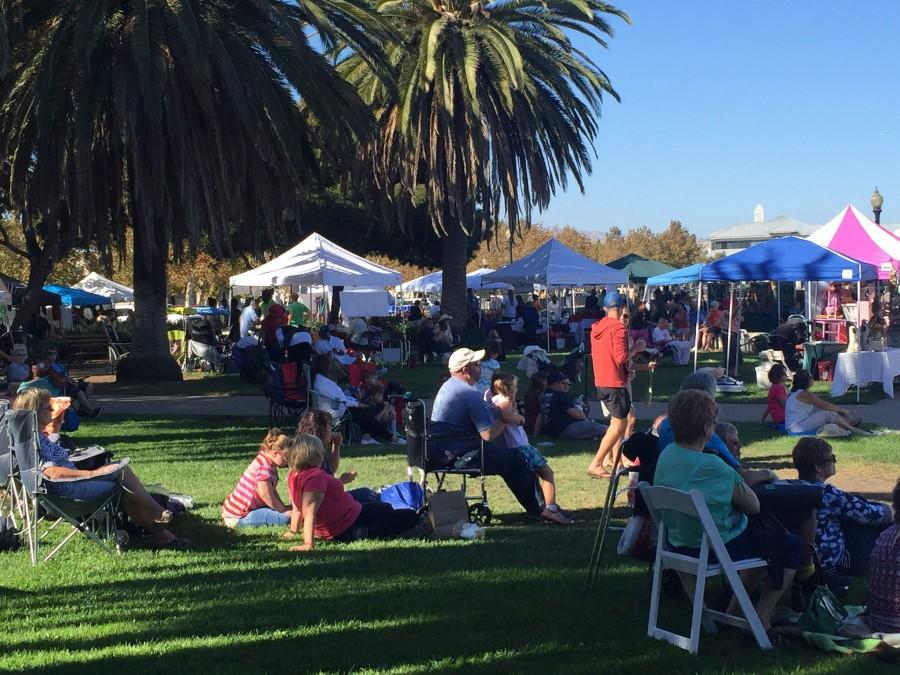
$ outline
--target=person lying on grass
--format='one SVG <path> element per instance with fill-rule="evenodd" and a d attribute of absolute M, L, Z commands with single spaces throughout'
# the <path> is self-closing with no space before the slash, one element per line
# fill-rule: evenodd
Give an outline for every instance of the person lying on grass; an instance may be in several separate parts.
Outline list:
<path fill-rule="evenodd" d="M 277 491 L 278 469 L 287 467 L 287 456 L 292 440 L 277 428 L 271 428 L 261 443 L 258 454 L 243 473 L 237 485 L 223 503 L 222 515 L 225 525 L 229 527 L 254 527 L 274 525 L 287 525 L 290 520 L 290 508 L 283 503 Z"/>
<path fill-rule="evenodd" d="M 528 437 L 523 427 L 524 419 L 516 410 L 516 397 L 518 386 L 518 377 L 509 373 L 496 373 L 491 384 L 493 396 L 489 398 L 493 408 L 498 411 L 499 416 L 506 424 L 503 434 L 497 442 L 522 454 L 529 469 L 538 476 L 546 508 L 540 515 L 547 522 L 564 525 L 570 525 L 574 522 L 563 513 L 557 504 L 554 474 L 547 461 L 540 451 L 529 443 Z"/>
<path fill-rule="evenodd" d="M 654 484 L 688 492 L 696 489 L 702 494 L 718 531 L 732 559 L 736 561 L 760 556 L 769 561 L 769 567 L 740 573 L 749 595 L 762 583 L 756 609 L 763 627 L 768 631 L 771 626 L 771 614 L 784 590 L 790 586 L 801 561 L 804 545 L 800 538 L 758 515 L 760 510 L 759 499 L 738 472 L 717 457 L 703 452 L 715 430 L 718 408 L 714 400 L 704 391 L 690 389 L 680 391 L 669 404 L 668 411 L 674 439 L 660 454 L 654 478 Z M 667 527 L 669 543 L 677 551 L 694 556 L 699 554 L 702 530 L 698 520 L 669 511 L 662 511 L 662 517 Z M 727 611 L 732 615 L 738 608 L 733 600 Z M 765 574 L 767 568 L 768 574 L 764 581 L 760 573 Z"/>
<path fill-rule="evenodd" d="M 149 533 L 153 545 L 159 548 L 182 549 L 190 543 L 185 539 L 179 539 L 164 527 L 173 520 L 173 513 L 161 507 L 148 492 L 129 466 L 123 466 L 114 462 L 92 470 L 78 470 L 70 460 L 66 449 L 50 440 L 47 434 L 41 430 L 39 434 L 39 450 L 40 468 L 44 476 L 51 479 L 47 484 L 49 494 L 80 500 L 98 499 L 110 494 L 121 485 L 125 486 L 124 497 L 126 511 L 132 520 Z M 15 409 L 36 411 L 39 430 L 44 429 L 51 421 L 50 393 L 46 389 L 34 388 L 19 393 L 14 404 Z M 75 478 L 92 479 L 67 482 L 53 482 L 52 479 Z"/>
<path fill-rule="evenodd" d="M 345 491 L 341 481 L 321 469 L 325 456 L 325 450 L 320 438 L 306 434 L 298 434 L 292 444 L 289 457 L 290 472 L 288 482 L 293 509 L 291 515 L 290 528 L 285 537 L 290 538 L 299 534 L 301 522 L 303 529 L 303 544 L 291 547 L 292 551 L 312 551 L 316 539 L 350 542 L 362 539 L 385 538 L 400 535 L 415 528 L 419 521 L 419 515 L 412 509 L 393 509 L 390 505 L 380 502 L 361 504 Z"/>

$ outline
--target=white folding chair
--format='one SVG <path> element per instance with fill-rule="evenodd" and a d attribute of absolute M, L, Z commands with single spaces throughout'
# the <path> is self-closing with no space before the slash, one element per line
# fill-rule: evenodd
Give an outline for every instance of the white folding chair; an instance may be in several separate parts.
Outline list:
<path fill-rule="evenodd" d="M 732 562 L 701 493 L 696 490 L 686 492 L 641 482 L 639 488 L 642 496 L 659 531 L 654 567 L 647 635 L 662 640 L 695 654 L 698 650 L 701 624 L 710 633 L 717 633 L 716 623 L 723 623 L 750 631 L 761 649 L 770 649 L 772 646 L 738 573 L 745 570 L 765 567 L 768 563 L 760 557 Z M 662 584 L 662 574 L 665 569 L 672 569 L 677 572 L 693 605 L 690 636 L 684 636 L 658 627 L 658 617 Z M 668 543 L 664 514 L 666 510 L 696 518 L 700 521 L 703 531 L 698 557 L 672 551 Z M 717 575 L 724 575 L 745 618 L 710 609 L 704 603 L 706 580 Z M 710 563 L 710 549 L 715 554 L 718 563 Z"/>

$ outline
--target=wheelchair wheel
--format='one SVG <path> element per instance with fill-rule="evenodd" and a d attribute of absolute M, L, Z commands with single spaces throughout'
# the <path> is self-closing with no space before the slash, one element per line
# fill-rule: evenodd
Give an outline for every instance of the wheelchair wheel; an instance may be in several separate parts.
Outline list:
<path fill-rule="evenodd" d="M 476 503 L 471 505 L 470 505 L 468 510 L 470 522 L 480 525 L 489 525 L 492 518 L 492 511 L 485 503 Z"/>

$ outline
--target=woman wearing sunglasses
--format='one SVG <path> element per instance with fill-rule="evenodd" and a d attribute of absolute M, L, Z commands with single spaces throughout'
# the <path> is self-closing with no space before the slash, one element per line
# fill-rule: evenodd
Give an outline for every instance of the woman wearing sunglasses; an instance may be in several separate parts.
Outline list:
<path fill-rule="evenodd" d="M 880 532 L 892 522 L 891 507 L 843 491 L 826 482 L 837 472 L 837 459 L 831 445 L 823 439 L 814 437 L 802 437 L 792 451 L 792 458 L 800 479 L 822 485 L 824 491 L 822 504 L 817 514 L 816 537 L 816 546 L 820 561 L 826 573 L 836 576 L 860 576 L 865 572 L 874 543 Z"/>

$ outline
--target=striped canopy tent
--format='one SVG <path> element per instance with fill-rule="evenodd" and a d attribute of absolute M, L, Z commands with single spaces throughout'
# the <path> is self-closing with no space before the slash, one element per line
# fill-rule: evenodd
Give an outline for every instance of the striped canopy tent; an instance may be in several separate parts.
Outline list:
<path fill-rule="evenodd" d="M 807 237 L 808 240 L 854 259 L 874 265 L 878 269 L 878 279 L 888 279 L 893 270 L 900 270 L 900 239 L 887 229 L 869 219 L 854 206 L 848 205 L 830 221 Z"/>

